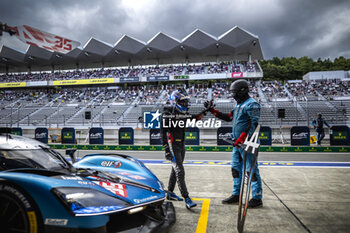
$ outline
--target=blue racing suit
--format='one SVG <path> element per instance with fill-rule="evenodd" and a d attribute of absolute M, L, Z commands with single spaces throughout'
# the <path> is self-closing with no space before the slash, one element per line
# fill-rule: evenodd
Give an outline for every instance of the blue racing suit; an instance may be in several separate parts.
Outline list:
<path fill-rule="evenodd" d="M 259 121 L 260 115 L 260 105 L 256 100 L 252 98 L 248 98 L 242 103 L 236 105 L 231 113 L 224 114 L 215 109 L 211 111 L 215 116 L 223 120 L 228 121 L 233 121 L 232 134 L 234 140 L 239 138 L 244 131 L 248 136 L 248 138 L 251 137 L 257 126 Z M 240 193 L 241 181 L 243 169 L 243 157 L 244 149 L 242 148 L 233 147 L 232 158 L 232 165 L 233 187 L 232 195 L 239 195 Z M 256 167 L 252 179 L 252 195 L 254 199 L 262 199 L 262 184 L 258 166 L 256 163 Z M 253 154 L 247 152 L 247 160 L 246 167 L 247 171 L 250 171 L 251 166 L 253 158 Z"/>

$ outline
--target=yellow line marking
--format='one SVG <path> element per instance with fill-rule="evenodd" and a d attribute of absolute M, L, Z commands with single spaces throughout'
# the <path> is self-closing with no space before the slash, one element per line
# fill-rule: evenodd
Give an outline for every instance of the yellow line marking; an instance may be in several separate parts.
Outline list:
<path fill-rule="evenodd" d="M 206 233 L 207 227 L 208 217 L 209 213 L 210 199 L 194 198 L 193 199 L 193 200 L 198 201 L 203 201 L 200 215 L 197 226 L 196 233 Z"/>

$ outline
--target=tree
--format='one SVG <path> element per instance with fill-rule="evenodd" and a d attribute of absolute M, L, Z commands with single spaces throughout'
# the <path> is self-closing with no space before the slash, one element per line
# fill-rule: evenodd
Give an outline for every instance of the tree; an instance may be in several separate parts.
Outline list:
<path fill-rule="evenodd" d="M 263 70 L 264 74 L 264 79 L 271 80 L 288 80 L 301 79 L 303 75 L 309 72 L 314 71 L 342 70 L 350 70 L 350 58 L 347 59 L 342 56 L 335 58 L 333 63 L 329 58 L 323 60 L 319 57 L 316 62 L 311 58 L 305 56 L 298 59 L 294 57 L 283 57 L 282 59 L 275 57 L 269 60 L 263 60 L 259 62 Z"/>
<path fill-rule="evenodd" d="M 332 69 L 335 70 L 344 70 L 345 67 L 347 67 L 347 60 L 342 56 L 338 57 L 340 58 L 335 58 Z"/>

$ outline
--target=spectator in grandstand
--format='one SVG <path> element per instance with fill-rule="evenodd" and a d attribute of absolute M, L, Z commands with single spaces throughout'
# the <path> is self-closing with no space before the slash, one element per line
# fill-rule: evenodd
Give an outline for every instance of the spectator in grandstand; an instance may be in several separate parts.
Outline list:
<path fill-rule="evenodd" d="M 330 126 L 324 118 L 322 118 L 322 114 L 318 114 L 316 119 L 312 122 L 312 125 L 316 131 L 317 143 L 318 146 L 321 146 L 321 142 L 322 140 L 325 136 L 324 129 L 324 125 L 328 126 L 326 127 L 330 127 Z"/>
<path fill-rule="evenodd" d="M 43 72 L 37 73 L 32 73 L 8 74 L 0 75 L 0 82 L 11 82 L 34 81 L 46 81 L 61 80 L 84 79 L 102 78 L 111 77 L 109 78 L 118 77 L 123 77 L 130 76 L 128 77 L 141 76 L 153 76 L 162 75 L 166 76 L 170 75 L 199 74 L 225 73 L 228 72 L 240 72 L 245 71 L 250 72 L 254 72 L 258 69 L 255 62 L 249 63 L 241 63 L 236 62 L 232 63 L 225 63 L 203 64 L 189 64 L 185 66 L 181 65 L 173 65 L 158 67 L 159 66 L 141 68 L 143 67 L 131 68 L 116 68 L 106 69 L 104 68 L 92 70 L 59 71 L 52 73 Z M 332 90 L 339 89 L 341 89 L 335 86 Z"/>
<path fill-rule="evenodd" d="M 234 144 L 232 156 L 232 168 L 231 168 L 233 179 L 233 190 L 231 196 L 221 201 L 224 204 L 231 204 L 238 203 L 239 199 L 243 170 L 243 165 L 242 161 L 244 150 L 240 145 L 243 144 L 247 137 L 251 137 L 258 124 L 260 116 L 260 106 L 258 102 L 249 96 L 249 83 L 245 80 L 237 80 L 231 84 L 230 89 L 233 97 L 237 102 L 237 104 L 231 112 L 227 114 L 221 112 L 214 108 L 213 101 L 207 101 L 204 105 L 212 114 L 221 119 L 227 121 L 233 121 L 233 130 L 232 135 Z M 263 204 L 262 199 L 262 185 L 258 165 L 256 162 L 256 167 L 253 176 L 251 185 L 252 187 L 252 198 L 248 204 L 248 208 L 262 207 Z M 253 154 L 247 152 L 247 170 L 249 171 L 252 164 Z"/>
<path fill-rule="evenodd" d="M 185 181 L 185 172 L 183 164 L 185 156 L 185 138 L 186 120 L 187 118 L 199 120 L 205 115 L 205 111 L 197 115 L 188 115 L 189 96 L 184 89 L 180 89 L 173 92 L 170 97 L 171 106 L 165 107 L 162 116 L 161 129 L 162 141 L 165 152 L 166 159 L 172 161 L 172 168 L 169 180 L 168 187 L 167 199 L 171 200 L 180 201 L 185 200 L 186 207 L 189 209 L 195 207 L 197 204 L 193 202 L 189 196 Z M 177 196 L 174 192 L 176 182 L 183 198 Z"/>

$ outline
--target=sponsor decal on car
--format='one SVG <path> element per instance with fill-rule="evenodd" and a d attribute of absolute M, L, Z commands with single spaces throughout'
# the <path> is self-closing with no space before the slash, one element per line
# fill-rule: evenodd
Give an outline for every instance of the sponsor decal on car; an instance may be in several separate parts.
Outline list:
<path fill-rule="evenodd" d="M 126 187 L 124 184 L 120 184 L 111 182 L 95 181 L 93 182 L 95 183 L 106 189 L 116 195 L 124 197 L 128 197 Z"/>
<path fill-rule="evenodd" d="M 89 185 L 94 186 L 95 184 L 91 182 L 87 181 L 78 181 L 78 184 L 85 185 Z"/>
<path fill-rule="evenodd" d="M 126 172 L 118 172 L 119 175 L 126 176 L 129 178 L 131 178 L 137 180 L 146 180 L 146 178 L 142 176 L 138 175 L 134 175 Z"/>
<path fill-rule="evenodd" d="M 138 204 L 144 202 L 150 201 L 155 199 L 158 197 L 156 196 L 151 196 L 146 198 L 140 199 L 133 199 L 134 202 Z"/>
<path fill-rule="evenodd" d="M 84 180 L 80 177 L 76 176 L 62 176 L 60 177 L 64 180 L 81 180 L 79 181 Z"/>
<path fill-rule="evenodd" d="M 119 161 L 102 161 L 100 164 L 101 166 L 106 167 L 112 167 L 117 168 L 121 167 L 122 163 Z"/>
<path fill-rule="evenodd" d="M 66 226 L 68 222 L 68 219 L 56 219 L 46 218 L 45 221 L 45 225 L 63 226 Z"/>

